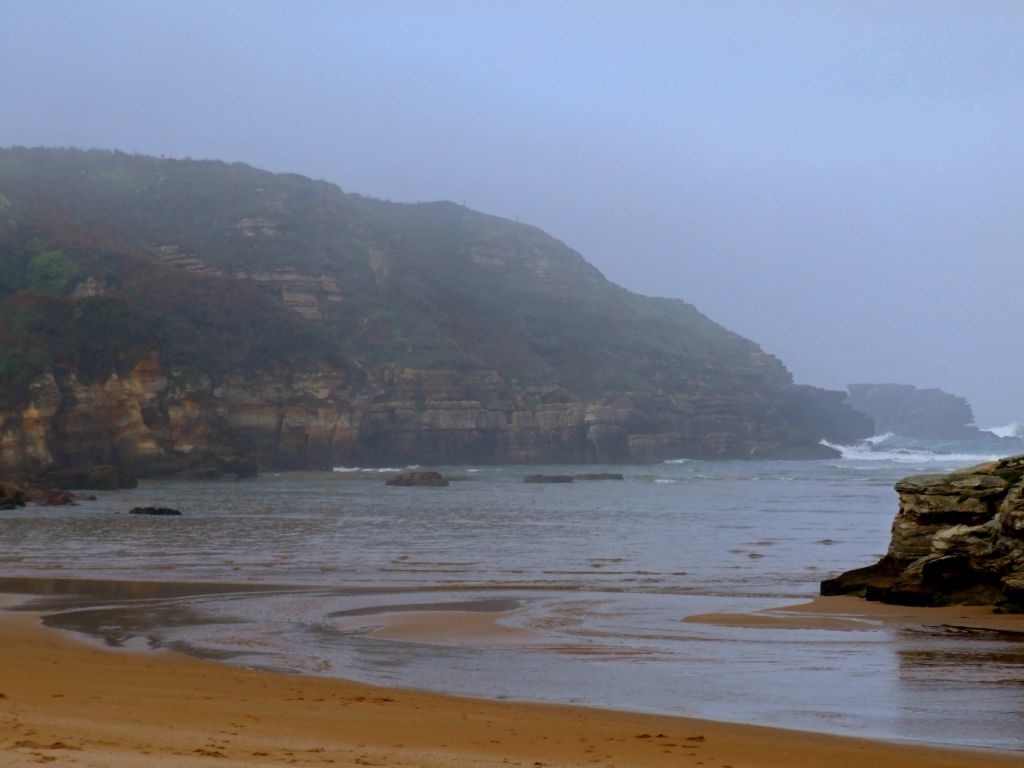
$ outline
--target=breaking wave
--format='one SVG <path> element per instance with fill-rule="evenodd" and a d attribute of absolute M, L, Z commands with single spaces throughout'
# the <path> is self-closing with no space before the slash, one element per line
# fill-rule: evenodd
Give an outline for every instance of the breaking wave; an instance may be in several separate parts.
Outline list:
<path fill-rule="evenodd" d="M 410 465 L 404 468 L 396 467 L 347 467 L 341 466 L 332 468 L 334 472 L 343 473 L 396 473 L 408 470 L 418 469 L 420 465 Z"/>
<path fill-rule="evenodd" d="M 890 462 L 900 464 L 924 464 L 936 462 L 946 463 L 951 462 L 969 464 L 991 461 L 1007 454 L 993 453 L 942 452 L 921 448 L 879 448 L 880 442 L 871 443 L 869 439 L 851 446 L 830 443 L 822 439 L 821 443 L 840 452 L 842 459 L 854 461 Z"/>
<path fill-rule="evenodd" d="M 1001 438 L 1024 438 L 1024 425 L 1017 421 L 1013 421 L 1006 425 L 987 428 L 983 429 Z"/>
<path fill-rule="evenodd" d="M 1008 436 L 1004 437 L 993 434 L 987 439 L 961 441 L 930 441 L 910 439 L 890 432 L 864 439 L 855 445 L 832 444 L 826 441 L 821 442 L 839 452 L 844 460 L 859 462 L 888 462 L 898 464 L 954 463 L 967 465 L 991 461 L 1008 455 L 1024 452 L 1024 440 Z"/>

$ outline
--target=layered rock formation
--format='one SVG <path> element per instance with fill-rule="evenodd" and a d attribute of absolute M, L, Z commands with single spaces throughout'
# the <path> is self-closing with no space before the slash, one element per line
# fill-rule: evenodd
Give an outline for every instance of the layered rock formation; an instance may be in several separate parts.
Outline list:
<path fill-rule="evenodd" d="M 379 402 L 351 395 L 346 378 L 331 371 L 311 371 L 293 375 L 287 384 L 269 377 L 228 377 L 220 382 L 173 383 L 155 356 L 141 361 L 127 372 L 90 385 L 70 376 L 59 385 L 50 372 L 32 384 L 29 403 L 19 411 L 0 411 L 0 470 L 9 473 L 33 473 L 51 468 L 115 464 L 142 475 L 175 475 L 192 478 L 255 474 L 257 467 L 286 469 L 357 465 L 493 463 L 609 463 L 653 461 L 668 457 L 743 458 L 760 457 L 804 458 L 832 455 L 812 438 L 842 433 L 813 422 L 784 421 L 775 417 L 772 395 L 785 397 L 786 391 L 735 396 L 622 394 L 610 401 L 591 403 L 576 401 L 564 392 L 530 393 L 486 402 L 464 399 L 468 382 L 454 371 L 398 371 L 399 379 L 450 379 L 450 399 L 386 399 Z M 842 395 L 817 391 L 823 410 Z"/>
<path fill-rule="evenodd" d="M 877 564 L 848 572 L 821 583 L 822 595 L 855 594 L 885 602 L 910 605 L 940 605 L 954 603 L 996 604 L 1015 611 L 1024 610 L 1024 456 L 1016 456 L 942 475 L 916 475 L 901 480 L 896 486 L 900 499 L 888 552 Z"/>
<path fill-rule="evenodd" d="M 164 160 L 113 153 L 42 150 L 0 150 L 0 321 L 0 474 L 113 463 L 142 475 L 243 476 L 262 468 L 326 467 L 342 464 L 649 461 L 664 458 L 820 457 L 834 454 L 819 441 L 847 442 L 871 435 L 871 422 L 842 403 L 844 394 L 796 385 L 780 361 L 680 301 L 641 297 L 609 282 L 577 253 L 537 229 L 448 204 L 396 205 L 348 194 L 329 184 L 222 163 Z"/>

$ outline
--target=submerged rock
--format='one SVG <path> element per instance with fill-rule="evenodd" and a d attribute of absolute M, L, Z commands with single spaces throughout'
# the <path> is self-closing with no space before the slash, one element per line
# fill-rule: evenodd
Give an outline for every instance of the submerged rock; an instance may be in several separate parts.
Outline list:
<path fill-rule="evenodd" d="M 435 471 L 419 470 L 415 471 L 409 471 L 400 473 L 394 477 L 386 481 L 386 485 L 407 487 L 412 486 L 435 487 L 444 487 L 449 485 L 449 481 L 441 474 Z"/>
<path fill-rule="evenodd" d="M 138 507 L 132 508 L 128 514 L 139 515 L 164 516 L 180 516 L 182 513 L 178 510 L 172 508 L 160 507 L 154 507 Z"/>
<path fill-rule="evenodd" d="M 568 475 L 550 475 L 538 474 L 524 477 L 524 483 L 551 484 L 570 483 L 574 482 L 574 476 Z"/>
<path fill-rule="evenodd" d="M 624 480 L 624 476 L 620 473 L 586 473 L 574 475 L 575 480 L 587 481 Z"/>
<path fill-rule="evenodd" d="M 852 570 L 821 583 L 822 595 L 852 594 L 889 603 L 909 605 L 939 605 L 957 603 L 992 604 L 1016 611 L 1024 610 L 1024 456 L 1015 456 L 949 473 L 910 476 L 898 482 L 895 487 L 899 495 L 899 510 L 893 522 L 891 541 L 886 555 L 874 565 Z"/>

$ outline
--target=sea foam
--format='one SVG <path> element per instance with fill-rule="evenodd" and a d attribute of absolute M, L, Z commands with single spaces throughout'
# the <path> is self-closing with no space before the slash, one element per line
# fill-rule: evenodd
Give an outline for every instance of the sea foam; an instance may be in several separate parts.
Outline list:
<path fill-rule="evenodd" d="M 1024 425 L 1017 421 L 1013 421 L 1006 425 L 987 428 L 983 429 L 1001 438 L 1024 438 Z"/>
<path fill-rule="evenodd" d="M 900 464 L 924 464 L 940 462 L 945 463 L 951 462 L 967 464 L 982 463 L 1000 458 L 1002 454 L 957 452 L 943 453 L 920 447 L 883 447 L 886 441 L 894 436 L 890 433 L 867 439 L 855 445 L 834 444 L 822 439 L 821 444 L 839 451 L 843 460 L 881 462 L 890 462 Z"/>

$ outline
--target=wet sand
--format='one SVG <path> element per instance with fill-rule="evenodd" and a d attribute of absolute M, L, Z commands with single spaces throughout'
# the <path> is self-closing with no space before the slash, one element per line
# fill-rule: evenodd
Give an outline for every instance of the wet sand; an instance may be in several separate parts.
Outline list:
<path fill-rule="evenodd" d="M 0 613 L 0 766 L 23 766 L 45 764 L 112 767 L 308 765 L 371 766 L 666 766 L 713 766 L 717 768 L 804 767 L 855 768 L 870 765 L 922 768 L 1024 765 L 1024 755 L 916 746 L 697 720 L 560 706 L 478 700 L 376 687 L 337 680 L 251 671 L 171 653 L 110 650 L 40 626 L 38 613 Z"/>
<path fill-rule="evenodd" d="M 1024 633 L 1024 614 L 995 614 L 990 607 L 981 606 L 910 607 L 871 602 L 850 596 L 816 597 L 809 602 L 751 613 L 718 613 L 694 615 L 683 618 L 685 622 L 749 628 L 850 630 L 856 631 L 884 624 L 927 627 L 943 626 L 1017 633 Z"/>
<path fill-rule="evenodd" d="M 347 631 L 365 630 L 370 636 L 380 639 L 443 645 L 474 646 L 485 646 L 490 648 L 517 647 L 539 642 L 535 634 L 527 630 L 502 624 L 501 620 L 512 616 L 515 611 L 498 611 L 492 612 L 461 610 L 418 610 L 406 612 L 391 612 L 385 611 L 368 615 L 337 620 L 336 628 Z"/>

